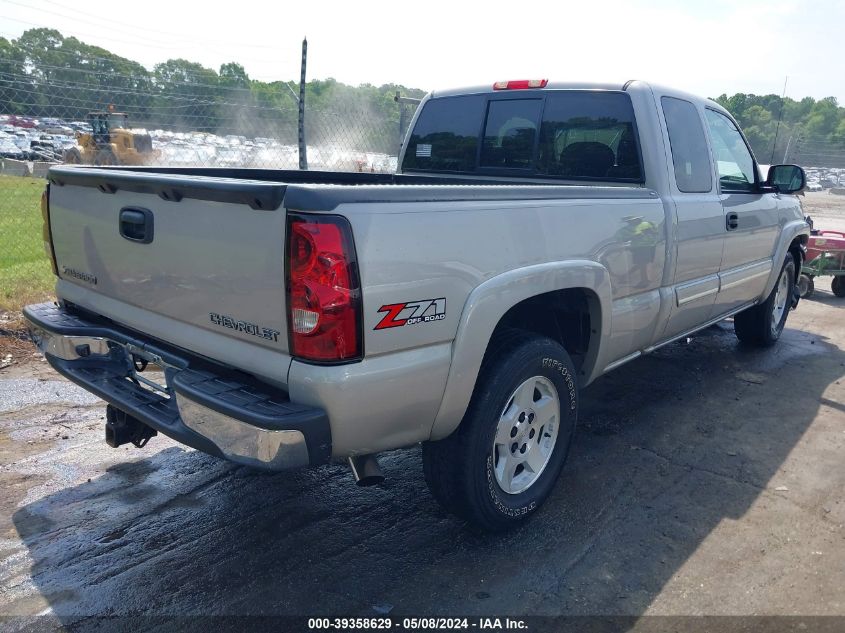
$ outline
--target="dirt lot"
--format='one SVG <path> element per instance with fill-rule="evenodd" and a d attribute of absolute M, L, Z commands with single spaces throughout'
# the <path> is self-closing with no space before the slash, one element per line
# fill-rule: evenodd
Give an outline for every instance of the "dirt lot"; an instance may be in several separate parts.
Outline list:
<path fill-rule="evenodd" d="M 813 219 L 815 228 L 832 230 L 845 231 L 845 196 L 831 194 L 826 191 L 821 192 L 807 192 L 803 197 L 802 203 L 805 214 L 809 214 Z"/>
<path fill-rule="evenodd" d="M 500 537 L 479 536 L 441 511 L 423 486 L 419 450 L 396 452 L 382 459 L 388 479 L 380 488 L 358 489 L 344 466 L 273 476 L 230 465 L 157 437 L 144 449 L 109 449 L 102 440 L 103 405 L 58 377 L 27 351 L 0 373 L 0 615 L 50 614 L 64 625 L 97 614 L 281 614 L 314 615 L 553 614 L 686 615 L 709 614 L 845 614 L 845 300 L 835 299 L 822 279 L 813 298 L 791 315 L 779 346 L 762 352 L 738 346 L 730 322 L 721 323 L 687 342 L 674 344 L 602 378 L 585 391 L 579 431 L 562 479 L 544 509 L 522 529 Z M 845 224 L 843 207 L 822 208 L 827 199 L 812 193 L 805 203 L 821 228 L 824 220 Z"/>

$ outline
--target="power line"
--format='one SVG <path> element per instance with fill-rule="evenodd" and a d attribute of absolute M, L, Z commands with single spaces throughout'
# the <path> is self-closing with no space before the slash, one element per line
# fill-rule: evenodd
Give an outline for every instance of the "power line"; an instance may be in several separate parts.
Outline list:
<path fill-rule="evenodd" d="M 18 93 L 34 96 L 46 96 L 44 90 L 49 88 L 53 106 L 76 107 L 80 110 L 90 109 L 90 100 L 75 96 L 82 92 L 98 94 L 109 99 L 94 99 L 101 101 L 111 100 L 116 96 L 141 97 L 149 99 L 148 103 L 139 104 L 131 102 L 121 105 L 121 109 L 131 112 L 167 112 L 192 108 L 226 107 L 279 114 L 286 112 L 290 115 L 291 109 L 286 110 L 278 105 L 274 106 L 261 105 L 256 103 L 234 102 L 219 100 L 207 100 L 209 95 L 175 95 L 165 91 L 152 93 L 116 87 L 56 82 L 39 82 L 35 85 L 19 78 L 8 82 L 10 86 L 21 86 L 13 89 Z M 343 113 L 333 111 L 331 105 L 311 107 L 313 115 L 342 118 L 352 116 L 359 117 L 367 113 L 367 108 L 346 108 Z M 33 102 L 15 102 L 22 106 L 44 107 L 48 104 Z M 160 101 L 171 102 L 186 102 L 178 105 L 162 105 Z M 192 116 L 196 118 L 208 118 L 208 112 Z M 68 91 L 66 95 L 57 91 Z"/>
<path fill-rule="evenodd" d="M 111 77 L 115 76 L 129 78 L 136 80 L 140 78 L 146 78 L 155 81 L 155 71 L 143 70 L 147 73 L 146 77 L 107 70 L 101 70 L 44 64 L 39 62 L 32 65 L 33 70 L 45 69 Z M 183 85 L 195 87 L 206 87 L 223 90 L 236 91 L 247 91 L 249 87 L 238 87 L 215 84 L 206 84 L 194 82 L 178 82 L 168 79 L 167 82 L 173 85 Z M 0 57 L 0 62 L 13 63 L 22 63 L 21 60 L 5 57 Z M 290 85 L 291 81 L 258 82 L 258 80 L 248 80 L 268 85 L 279 83 Z M 179 69 L 198 77 L 200 72 L 190 69 Z M 115 62 L 106 58 L 91 58 L 110 63 Z M 217 73 L 212 69 L 207 69 L 218 77 Z"/>
<path fill-rule="evenodd" d="M 37 64 L 32 67 L 35 70 L 47 69 L 88 75 L 110 77 L 118 77 L 128 79 L 135 81 L 146 80 L 156 83 L 157 79 L 155 73 L 150 73 L 145 76 L 141 76 L 110 71 L 67 67 L 44 64 Z M 176 86 L 188 86 L 194 88 L 204 87 L 219 90 L 246 92 L 250 90 L 248 87 L 235 87 L 216 84 L 205 84 L 193 82 L 179 82 L 168 79 L 166 84 Z M 0 62 L 18 62 L 18 60 L 0 57 Z M 16 74 L 20 77 L 28 77 L 32 79 L 40 79 L 30 74 Z"/>
<path fill-rule="evenodd" d="M 133 37 L 142 37 L 147 41 L 156 41 L 162 44 L 167 44 L 172 43 L 172 37 L 168 40 L 158 40 L 154 38 L 150 38 L 140 33 L 120 27 L 125 25 L 125 23 L 120 23 L 102 18 L 92 16 L 92 19 L 114 32 L 127 34 Z M 29 9 L 36 11 L 40 14 L 47 14 L 78 22 L 84 21 L 75 16 L 50 10 L 43 7 L 35 7 L 10 0 L 3 0 L 5 3 Z M 88 25 L 98 27 L 96 23 Z M 44 25 L 42 28 L 51 28 Z M 118 23 L 121 26 L 113 26 Z M 14 20 L 16 21 L 25 22 L 22 20 Z"/>
<path fill-rule="evenodd" d="M 142 39 L 140 43 L 146 45 L 149 41 L 148 33 L 164 36 L 165 39 L 154 39 L 162 44 L 171 44 L 176 37 L 184 38 L 184 32 L 176 33 L 161 31 L 145 26 L 143 30 L 137 31 L 125 28 L 127 26 L 125 22 L 113 20 L 100 16 L 75 9 L 70 9 L 76 13 L 87 16 L 99 22 L 113 31 L 126 33 L 133 37 Z M 14 0 L 2 0 L 3 2 L 42 13 L 53 15 L 78 22 L 85 22 L 76 16 L 21 3 Z M 208 38 L 194 38 L 194 42 L 185 42 L 184 39 L 179 42 L 182 47 L 203 48 L 210 44 L 219 44 L 219 40 Z M 234 43 L 238 48 L 256 48 L 268 50 L 279 50 L 276 46 L 252 42 Z M 41 28 L 54 28 L 18 19 L 8 18 L 12 20 Z M 71 8 L 57 3 L 45 0 L 51 4 L 66 9 Z M 100 33 L 85 35 L 91 37 L 98 37 L 105 39 Z M 173 48 L 173 46 L 165 46 L 164 48 Z"/>
<path fill-rule="evenodd" d="M 98 92 L 112 96 L 120 95 L 125 96 L 140 96 L 147 97 L 152 100 L 161 99 L 172 101 L 188 101 L 185 105 L 163 106 L 154 104 L 141 106 L 145 109 L 155 109 L 162 110 L 204 106 L 219 106 L 255 109 L 276 112 L 283 112 L 282 108 L 245 103 L 234 103 L 222 101 L 205 101 L 165 94 L 154 94 L 107 88 L 99 89 L 84 85 L 83 89 L 88 92 Z M 88 102 L 77 97 L 51 94 L 51 99 L 78 102 L 84 104 Z M 37 95 L 44 95 L 43 90 L 36 90 L 24 88 L 17 88 L 16 91 L 24 94 Z M 68 88 L 67 86 L 46 84 L 51 88 Z M 36 104 L 20 104 L 24 105 L 38 105 Z"/>
<path fill-rule="evenodd" d="M 783 90 L 783 94 L 780 100 L 780 110 L 777 122 L 776 132 L 775 133 L 772 148 L 772 152 L 771 157 L 770 164 L 774 164 L 774 159 L 775 149 L 776 145 L 784 109 L 784 102 L 786 94 L 786 88 L 788 79 L 788 75 L 785 79 Z"/>
<path fill-rule="evenodd" d="M 79 14 L 100 19 L 102 21 L 125 26 L 125 22 L 113 20 L 87 12 L 66 6 L 52 0 L 43 0 L 55 6 L 70 9 Z M 144 28 L 139 34 L 143 36 L 147 33 L 153 33 L 164 36 L 169 42 L 174 37 L 180 37 L 184 35 L 184 32 L 176 33 L 153 29 L 145 24 Z M 270 45 L 250 42 L 231 43 L 239 48 L 259 48 L 269 50 L 278 50 L 278 48 Z M 219 40 L 211 39 L 195 38 L 196 42 L 201 42 L 204 44 L 219 44 Z M 13 0 L 3 0 L 9 2 Z"/>
<path fill-rule="evenodd" d="M 178 48 L 176 45 L 171 46 L 159 45 L 152 43 L 148 42 L 130 42 L 133 44 L 166 50 L 178 50 L 189 47 L 184 45 Z M 97 38 L 111 42 L 126 43 L 126 38 L 112 38 L 98 34 L 93 34 L 80 31 L 76 31 L 85 37 Z M 8 20 L 37 28 L 48 28 L 56 30 L 52 27 L 16 18 L 4 17 L 4 20 Z"/>

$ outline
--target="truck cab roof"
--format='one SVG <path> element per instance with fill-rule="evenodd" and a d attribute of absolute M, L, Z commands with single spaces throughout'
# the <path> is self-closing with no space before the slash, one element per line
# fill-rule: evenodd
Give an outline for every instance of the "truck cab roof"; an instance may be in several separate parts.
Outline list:
<path fill-rule="evenodd" d="M 619 91 L 626 91 L 633 86 L 671 96 L 698 103 L 719 111 L 725 114 L 729 114 L 722 106 L 713 100 L 673 88 L 641 80 L 632 79 L 623 83 L 613 82 L 590 82 L 558 81 L 548 80 L 547 84 L 540 88 L 532 88 L 512 90 L 514 92 L 525 93 L 534 91 L 565 90 Z M 509 90 L 497 90 L 492 83 L 479 85 L 447 88 L 434 90 L 430 92 L 427 98 L 436 98 L 465 95 L 507 92 Z"/>
<path fill-rule="evenodd" d="M 558 81 L 549 81 L 544 88 L 531 88 L 526 90 L 608 90 L 620 91 L 625 89 L 626 84 L 609 83 L 572 82 Z M 449 88 L 447 89 L 435 90 L 430 93 L 431 98 L 462 95 L 491 93 L 500 91 L 494 89 L 493 83 L 480 85 Z"/>

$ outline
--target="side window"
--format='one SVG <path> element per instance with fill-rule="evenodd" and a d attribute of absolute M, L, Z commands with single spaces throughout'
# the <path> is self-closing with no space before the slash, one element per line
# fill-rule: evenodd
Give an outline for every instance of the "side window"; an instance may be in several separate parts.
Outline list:
<path fill-rule="evenodd" d="M 485 99 L 483 95 L 473 95 L 430 99 L 424 106 L 409 139 L 403 163 L 403 169 L 412 170 L 466 172 L 475 171 L 480 123 L 483 115 Z"/>
<path fill-rule="evenodd" d="M 718 112 L 706 108 L 706 117 L 712 140 L 721 187 L 723 191 L 755 191 L 757 181 L 753 158 L 738 129 L 729 118 Z"/>
<path fill-rule="evenodd" d="M 679 191 L 689 193 L 704 193 L 712 190 L 712 170 L 708 147 L 702 122 L 696 107 L 688 101 L 670 97 L 662 97 L 661 102 L 667 126 L 676 182 Z"/>
<path fill-rule="evenodd" d="M 489 103 L 480 159 L 480 167 L 515 169 L 527 169 L 532 167 L 532 161 L 542 101 L 538 99 L 519 99 L 517 100 L 491 100 Z"/>
<path fill-rule="evenodd" d="M 543 116 L 540 137 L 540 150 L 538 164 L 539 173 L 571 179 L 625 181 L 642 182 L 643 176 L 634 124 L 634 114 L 629 95 L 622 93 L 594 91 L 560 91 L 548 94 Z"/>

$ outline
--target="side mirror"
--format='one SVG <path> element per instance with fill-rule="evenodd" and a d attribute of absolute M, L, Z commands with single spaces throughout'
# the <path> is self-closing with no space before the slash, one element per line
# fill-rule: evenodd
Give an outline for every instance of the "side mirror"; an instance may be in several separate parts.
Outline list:
<path fill-rule="evenodd" d="M 799 192 L 806 186 L 806 177 L 803 169 L 796 165 L 773 165 L 769 169 L 766 185 L 774 187 L 778 193 L 789 194 Z"/>

